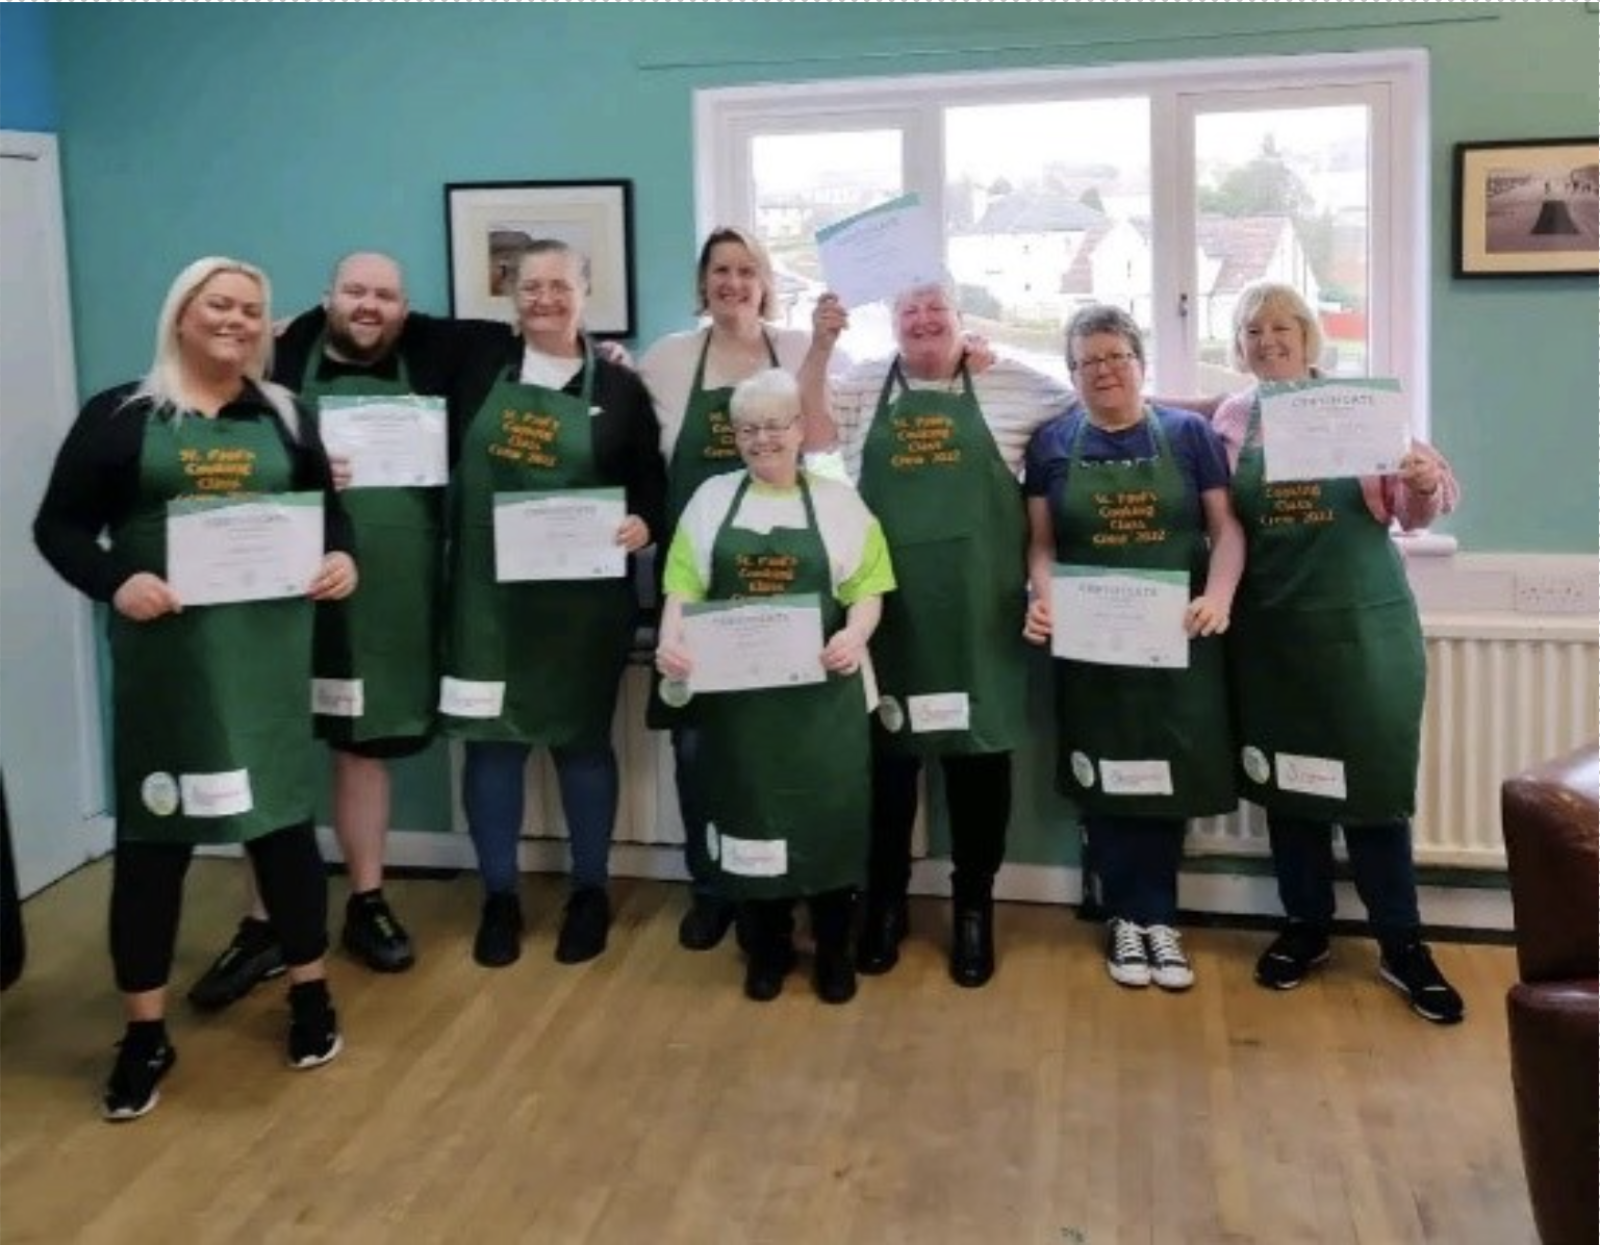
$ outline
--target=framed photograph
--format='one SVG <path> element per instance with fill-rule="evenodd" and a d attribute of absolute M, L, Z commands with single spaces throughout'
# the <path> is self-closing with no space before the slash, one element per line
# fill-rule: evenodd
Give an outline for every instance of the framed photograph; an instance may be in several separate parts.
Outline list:
<path fill-rule="evenodd" d="M 516 255 L 534 240 L 553 239 L 568 244 L 587 260 L 590 286 L 583 327 L 600 339 L 631 337 L 635 330 L 632 180 L 600 181 L 537 181 L 446 184 L 445 191 L 452 315 L 462 318 L 496 319 L 515 324 L 510 285 Z"/>
<path fill-rule="evenodd" d="M 1597 247 L 1597 168 L 1600 164 L 1600 142 L 1595 138 L 1576 138 L 1456 144 L 1454 178 L 1455 276 L 1463 277 L 1562 275 L 1595 275 L 1600 269 Z"/>

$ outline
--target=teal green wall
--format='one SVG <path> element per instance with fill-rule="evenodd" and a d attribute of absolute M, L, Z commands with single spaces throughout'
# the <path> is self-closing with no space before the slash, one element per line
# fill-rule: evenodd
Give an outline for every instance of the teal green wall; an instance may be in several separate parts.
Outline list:
<path fill-rule="evenodd" d="M 1458 141 L 1594 134 L 1596 18 L 1585 4 L 1558 4 L 322 5 L 50 5 L 81 380 L 85 393 L 143 370 L 157 308 L 171 276 L 193 256 L 220 251 L 258 260 L 275 276 L 280 309 L 303 306 L 319 294 L 329 261 L 352 246 L 386 248 L 404 261 L 418 307 L 447 307 L 443 184 L 450 181 L 630 177 L 635 181 L 641 338 L 685 325 L 694 241 L 691 96 L 695 87 L 812 78 L 1414 47 L 1430 52 L 1432 233 L 1425 239 L 1432 278 L 1433 429 L 1464 483 L 1466 505 L 1450 526 L 1469 550 L 1595 551 L 1596 282 L 1576 279 L 1458 282 L 1449 276 L 1451 146 Z M 435 759 L 415 781 L 433 816 L 443 816 Z M 1024 841 L 1021 854 L 1046 859 L 1055 853 Z M 1028 767 L 1027 790 L 1048 786 Z"/>

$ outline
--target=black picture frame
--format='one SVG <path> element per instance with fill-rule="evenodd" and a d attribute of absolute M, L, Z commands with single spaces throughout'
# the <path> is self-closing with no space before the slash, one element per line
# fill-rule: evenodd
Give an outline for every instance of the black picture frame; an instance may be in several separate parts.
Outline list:
<path fill-rule="evenodd" d="M 1595 136 L 1551 139 L 1463 142 L 1455 145 L 1452 212 L 1454 228 L 1453 271 L 1460 278 L 1570 275 L 1594 277 L 1600 270 L 1600 247 L 1597 243 L 1597 177 L 1600 173 L 1600 142 Z"/>
<path fill-rule="evenodd" d="M 583 254 L 589 268 L 590 286 L 583 326 L 594 337 L 608 339 L 632 338 L 635 331 L 635 277 L 632 180 L 608 180 L 463 182 L 449 183 L 444 188 L 452 316 L 517 322 L 505 284 L 504 258 L 539 238 L 561 240 Z"/>

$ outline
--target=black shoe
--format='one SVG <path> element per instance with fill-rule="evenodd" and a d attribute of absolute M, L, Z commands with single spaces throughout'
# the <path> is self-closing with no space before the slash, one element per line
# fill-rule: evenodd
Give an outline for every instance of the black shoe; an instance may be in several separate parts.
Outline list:
<path fill-rule="evenodd" d="M 508 966 L 520 958 L 524 922 L 519 899 L 515 893 L 489 893 L 485 899 L 473 948 L 473 959 L 481 966 L 495 968 Z"/>
<path fill-rule="evenodd" d="M 681 920 L 678 929 L 678 941 L 683 948 L 694 951 L 707 951 L 719 945 L 735 919 L 735 905 L 712 896 L 694 894 L 690 907 Z"/>
<path fill-rule="evenodd" d="M 819 949 L 813 965 L 813 985 L 817 997 L 825 1003 L 837 1005 L 849 1002 L 857 994 L 857 978 L 853 960 L 847 952 L 826 952 Z"/>
<path fill-rule="evenodd" d="M 606 891 L 599 887 L 583 887 L 574 891 L 568 899 L 562 926 L 558 936 L 555 959 L 562 964 L 577 964 L 596 958 L 606 949 L 611 916 L 609 900 Z"/>
<path fill-rule="evenodd" d="M 232 941 L 191 988 L 187 996 L 191 1004 L 200 1010 L 213 1011 L 223 1009 L 246 995 L 261 982 L 281 975 L 286 969 L 281 947 L 268 922 L 247 917 L 241 921 Z"/>
<path fill-rule="evenodd" d="M 310 1070 L 332 1061 L 342 1050 L 342 1036 L 338 1028 L 336 1012 L 330 1005 L 318 1009 L 294 1014 L 290 1024 L 287 1041 L 287 1055 L 289 1066 L 297 1070 Z"/>
<path fill-rule="evenodd" d="M 1439 1024 L 1457 1024 L 1464 1018 L 1464 1004 L 1459 994 L 1444 977 L 1434 962 L 1429 948 L 1417 938 L 1397 947 L 1384 950 L 1380 960 L 1380 976 L 1407 998 L 1413 1011 L 1426 1020 Z"/>
<path fill-rule="evenodd" d="M 347 905 L 341 942 L 348 953 L 374 971 L 388 973 L 400 972 L 412 967 L 415 961 L 414 947 L 408 933 L 400 924 L 380 892 L 370 892 L 365 895 L 353 895 Z"/>
<path fill-rule="evenodd" d="M 176 1049 L 164 1039 L 152 1050 L 138 1051 L 125 1039 L 119 1045 L 119 1055 L 105 1087 L 102 1100 L 102 1117 L 111 1122 L 124 1122 L 142 1117 L 155 1107 L 159 1100 L 158 1085 L 176 1063 Z"/>
<path fill-rule="evenodd" d="M 900 945 L 910 931 L 907 902 L 904 896 L 884 901 L 868 898 L 856 953 L 856 966 L 859 972 L 868 975 L 882 975 L 893 969 L 898 962 Z"/>
<path fill-rule="evenodd" d="M 744 984 L 744 992 L 747 998 L 759 1002 L 770 1002 L 781 994 L 785 978 L 795 965 L 795 957 L 792 948 L 753 954 L 747 963 Z"/>
<path fill-rule="evenodd" d="M 1297 921 L 1287 924 L 1259 958 L 1255 967 L 1254 978 L 1259 985 L 1269 989 L 1289 990 L 1298 986 L 1312 970 L 1328 961 L 1330 954 L 1329 940 L 1325 931 L 1308 923 Z"/>
<path fill-rule="evenodd" d="M 991 979 L 995 970 L 993 939 L 993 910 L 992 901 L 979 904 L 957 906 L 954 910 L 954 921 L 949 959 L 949 974 L 957 985 L 967 988 L 980 988 Z"/>

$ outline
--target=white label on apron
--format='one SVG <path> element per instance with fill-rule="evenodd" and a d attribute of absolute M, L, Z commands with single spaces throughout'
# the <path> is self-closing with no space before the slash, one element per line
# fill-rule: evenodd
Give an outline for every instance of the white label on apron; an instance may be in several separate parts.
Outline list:
<path fill-rule="evenodd" d="M 182 774 L 179 779 L 184 815 L 191 817 L 224 817 L 248 812 L 254 807 L 248 769 L 228 772 L 209 774 Z"/>
<path fill-rule="evenodd" d="M 747 877 L 782 877 L 788 873 L 786 840 L 747 840 L 734 838 L 724 833 L 720 835 L 720 867 L 726 873 Z"/>
<path fill-rule="evenodd" d="M 1174 793 L 1169 762 L 1164 760 L 1116 761 L 1101 759 L 1100 772 L 1103 791 L 1109 795 L 1170 795 Z"/>
<path fill-rule="evenodd" d="M 906 702 L 913 734 L 949 731 L 967 731 L 970 723 L 970 702 L 968 694 L 963 692 L 951 692 L 908 697 Z"/>
<path fill-rule="evenodd" d="M 312 683 L 312 705 L 314 714 L 333 717 L 358 718 L 364 715 L 364 681 L 360 679 L 339 679 L 313 678 Z"/>
<path fill-rule="evenodd" d="M 506 684 L 502 681 L 482 681 L 462 680 L 446 676 L 441 678 L 440 687 L 439 712 L 453 717 L 491 719 L 502 716 Z"/>
<path fill-rule="evenodd" d="M 1344 762 L 1335 759 L 1294 755 L 1280 752 L 1276 756 L 1278 786 L 1283 791 L 1301 793 L 1341 801 L 1347 797 Z"/>

